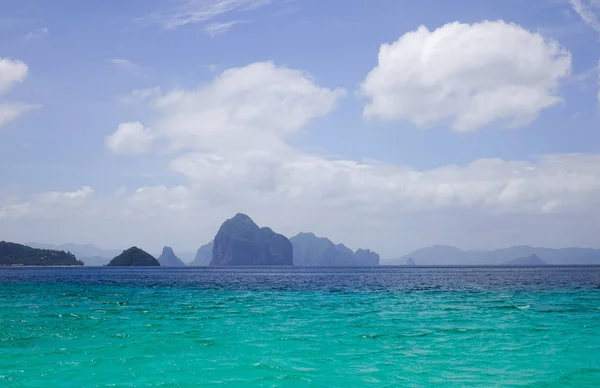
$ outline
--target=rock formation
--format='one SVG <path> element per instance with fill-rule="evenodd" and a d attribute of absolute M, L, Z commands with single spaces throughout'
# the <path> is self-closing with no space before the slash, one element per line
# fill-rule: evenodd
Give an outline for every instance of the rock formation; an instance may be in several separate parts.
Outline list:
<path fill-rule="evenodd" d="M 232 218 L 226 220 L 220 228 L 214 240 L 213 252 L 210 266 L 287 266 L 293 265 L 293 250 L 292 245 L 286 237 L 273 231 L 266 227 L 259 228 L 247 215 L 239 213 Z"/>
<path fill-rule="evenodd" d="M 213 250 L 214 240 L 209 243 L 204 245 L 199 248 L 193 261 L 188 266 L 207 266 L 210 264 L 212 257 L 212 252 Z"/>
<path fill-rule="evenodd" d="M 171 247 L 165 246 L 163 249 L 162 254 L 159 256 L 158 261 L 161 266 L 172 267 L 184 267 L 185 265 L 175 254 Z"/>
<path fill-rule="evenodd" d="M 354 252 L 343 244 L 335 244 L 330 240 L 326 238 L 316 236 L 312 233 L 301 233 L 289 239 L 292 243 L 294 251 L 294 264 L 300 266 L 368 266 L 379 265 L 379 255 L 369 250 L 360 249 Z"/>
<path fill-rule="evenodd" d="M 157 259 L 146 252 L 135 246 L 124 251 L 119 255 L 112 259 L 107 266 L 161 266 Z"/>

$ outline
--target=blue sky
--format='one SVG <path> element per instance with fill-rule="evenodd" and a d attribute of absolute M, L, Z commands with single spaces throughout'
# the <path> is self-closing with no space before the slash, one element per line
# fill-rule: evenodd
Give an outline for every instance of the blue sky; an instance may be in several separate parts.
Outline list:
<path fill-rule="evenodd" d="M 426 244 L 445 243 L 467 248 L 490 248 L 515 244 L 599 246 L 592 230 L 599 226 L 600 214 L 595 207 L 600 190 L 599 71 L 600 3 L 596 0 L 419 1 L 203 0 L 82 2 L 61 0 L 55 1 L 0 1 L 0 57 L 6 60 L 0 70 L 0 103 L 14 114 L 0 126 L 0 232 L 3 239 L 57 243 L 76 242 L 119 248 L 135 244 L 155 250 L 164 244 L 191 251 L 212 238 L 222 220 L 241 211 L 287 235 L 312 230 L 355 248 L 364 246 L 391 257 Z M 390 49 L 386 57 L 381 46 L 388 44 Z"/>

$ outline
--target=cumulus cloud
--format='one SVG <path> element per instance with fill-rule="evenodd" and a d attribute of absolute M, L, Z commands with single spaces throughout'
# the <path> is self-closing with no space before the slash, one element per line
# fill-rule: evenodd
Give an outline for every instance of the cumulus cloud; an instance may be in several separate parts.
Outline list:
<path fill-rule="evenodd" d="M 230 158 L 222 158 L 201 154 L 189 154 L 174 160 L 171 167 L 186 176 L 193 187 L 199 189 L 210 187 L 220 195 L 214 201 L 220 200 L 239 203 L 249 198 L 268 198 L 267 205 L 292 203 L 321 208 L 329 215 L 332 208 L 371 211 L 373 217 L 382 216 L 390 211 L 398 214 L 449 209 L 475 209 L 490 214 L 550 213 L 573 209 L 590 202 L 600 191 L 600 155 L 548 155 L 541 158 L 537 163 L 496 159 L 481 159 L 464 166 L 448 166 L 421 171 L 405 166 L 374 162 L 359 162 L 348 160 L 331 160 L 288 150 L 287 157 L 268 153 L 251 153 Z"/>
<path fill-rule="evenodd" d="M 116 131 L 105 139 L 105 145 L 112 152 L 120 154 L 140 154 L 148 152 L 154 139 L 154 134 L 150 128 L 145 128 L 141 122 L 127 122 L 119 125 Z"/>
<path fill-rule="evenodd" d="M 24 81 L 28 73 L 28 66 L 23 62 L 18 60 L 14 60 L 6 58 L 0 58 L 0 94 L 4 94 L 13 88 L 15 84 L 19 83 Z"/>
<path fill-rule="evenodd" d="M 312 231 L 355 248 L 366 247 L 378 250 L 385 257 L 401 254 L 410 249 L 434 243 L 448 243 L 470 248 L 524 243 L 556 246 L 597 241 L 593 233 L 600 221 L 600 155 L 575 154 L 542 156 L 532 161 L 481 159 L 465 165 L 451 165 L 425 170 L 373 160 L 350 160 L 307 153 L 291 145 L 288 137 L 306 128 L 312 121 L 332 112 L 346 93 L 342 90 L 322 85 L 304 72 L 263 62 L 224 71 L 211 82 L 192 89 L 178 89 L 150 95 L 148 104 L 155 118 L 147 129 L 141 122 L 124 122 L 107 140 L 107 146 L 124 153 L 141 153 L 153 149 L 168 152 L 174 185 L 150 185 L 129 191 L 123 190 L 110 199 L 92 196 L 67 219 L 61 216 L 62 228 L 52 228 L 52 234 L 63 228 L 70 233 L 53 238 L 63 241 L 86 238 L 75 225 L 84 223 L 98 244 L 116 247 L 137 244 L 156 251 L 165 243 L 192 250 L 211 239 L 224 219 L 239 211 L 249 213 L 260 225 L 268 225 L 289 236 L 302 231 Z M 4 218 L 10 213 L 14 222 L 0 232 L 10 237 L 18 232 L 16 220 L 34 219 L 36 225 L 47 227 L 30 208 L 49 210 L 38 205 L 38 200 L 12 201 L 4 209 Z M 575 222 L 581 225 L 576 236 L 570 230 Z"/>
<path fill-rule="evenodd" d="M 188 178 L 186 184 L 170 187 L 162 185 L 143 187 L 104 202 L 96 198 L 77 207 L 67 205 L 71 198 L 56 193 L 40 195 L 36 200 L 11 203 L 0 211 L 4 218 L 19 219 L 58 218 L 72 217 L 80 223 L 94 223 L 101 219 L 112 225 L 110 235 L 98 225 L 98 235 L 105 235 L 111 246 L 139 241 L 154 249 L 167 242 L 181 241 L 187 249 L 210 240 L 223 220 L 238 211 L 246 212 L 258 221 L 288 235 L 303 231 L 311 231 L 345 242 L 354 248 L 362 246 L 376 249 L 388 257 L 422 245 L 437 243 L 463 244 L 467 248 L 523 243 L 555 246 L 592 242 L 594 237 L 586 231 L 596 230 L 600 217 L 600 155 L 546 155 L 533 162 L 483 159 L 461 166 L 446 166 L 428 170 L 419 170 L 404 166 L 371 161 L 332 160 L 291 150 L 287 157 L 268 153 L 217 157 L 198 152 L 180 156 L 172 161 L 172 169 Z M 76 231 L 72 229 L 60 241 L 67 241 Z M 59 197 L 62 207 L 50 207 Z"/>
<path fill-rule="evenodd" d="M 496 122 L 512 127 L 520 127 L 533 121 L 542 110 L 561 102 L 557 89 L 561 80 L 571 73 L 571 55 L 555 41 L 545 39 L 540 34 L 530 32 L 519 26 L 501 21 L 486 21 L 477 24 L 449 23 L 431 32 L 423 26 L 402 36 L 394 43 L 382 45 L 379 52 L 378 65 L 368 74 L 361 87 L 362 94 L 369 100 L 363 112 L 365 117 L 389 120 L 406 120 L 422 127 L 449 120 L 454 131 L 474 131 Z"/>
<path fill-rule="evenodd" d="M 5 219 L 14 219 L 34 217 L 50 217 L 58 215 L 62 215 L 67 216 L 67 211 L 79 208 L 93 195 L 94 191 L 90 186 L 85 186 L 75 191 L 67 192 L 54 191 L 42 193 L 26 201 L 6 201 L 0 208 L 0 220 Z"/>
<path fill-rule="evenodd" d="M 158 116 L 152 124 L 152 138 L 162 140 L 172 153 L 170 170 L 186 178 L 185 185 L 143 187 L 125 196 L 120 216 L 135 219 L 176 220 L 172 238 L 187 238 L 196 241 L 210 240 L 223 219 L 238 211 L 247 212 L 261 222 L 289 234 L 311 230 L 357 247 L 362 244 L 391 255 L 397 237 L 392 233 L 402 233 L 415 244 L 447 242 L 448 229 L 431 225 L 452 224 L 451 231 L 462 230 L 463 235 L 477 235 L 488 218 L 501 219 L 515 217 L 525 226 L 524 220 L 538 220 L 549 223 L 547 218 L 587 214 L 600 197 L 600 155 L 545 155 L 533 162 L 481 159 L 463 166 L 445 166 L 428 170 L 370 160 L 357 161 L 324 157 L 304 152 L 291 146 L 287 137 L 305 128 L 312 121 L 331 112 L 344 96 L 344 90 L 320 86 L 307 73 L 266 62 L 225 70 L 210 83 L 197 88 L 166 91 L 148 102 Z M 525 241 L 511 235 L 512 241 L 534 243 L 538 240 Z M 145 133 L 144 127 L 138 123 L 135 132 Z M 455 243 L 461 243 L 460 236 L 453 236 Z M 556 223 L 557 234 L 564 231 Z M 515 227 L 527 236 L 533 235 Z"/>
<path fill-rule="evenodd" d="M 325 115 L 333 110 L 339 101 L 345 94 L 345 90 L 322 88 L 315 84 L 308 75 L 300 71 L 277 66 L 270 62 L 253 63 L 245 67 L 226 70 L 211 83 L 194 90 L 176 90 L 166 93 L 154 102 L 154 106 L 161 115 L 153 127 L 158 136 L 168 139 L 173 147 L 234 152 L 251 149 L 285 149 L 284 136 L 299 130 L 312 120 Z"/>
<path fill-rule="evenodd" d="M 10 91 L 15 85 L 24 81 L 28 73 L 28 66 L 22 61 L 5 58 L 0 58 L 0 96 Z M 38 107 L 37 105 L 27 104 L 23 103 L 5 102 L 0 101 L 0 127 L 9 122 L 16 119 L 27 112 Z"/>

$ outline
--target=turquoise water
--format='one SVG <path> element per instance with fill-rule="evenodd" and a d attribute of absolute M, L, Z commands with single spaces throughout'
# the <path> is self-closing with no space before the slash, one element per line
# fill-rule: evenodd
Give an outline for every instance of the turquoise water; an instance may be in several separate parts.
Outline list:
<path fill-rule="evenodd" d="M 0 269 L 0 387 L 59 387 L 150 386 L 181 387 L 220 385 L 236 386 L 411 387 L 444 386 L 453 387 L 473 386 L 600 387 L 600 268 L 511 270 L 495 269 L 467 269 L 291 270 L 212 270 Z"/>

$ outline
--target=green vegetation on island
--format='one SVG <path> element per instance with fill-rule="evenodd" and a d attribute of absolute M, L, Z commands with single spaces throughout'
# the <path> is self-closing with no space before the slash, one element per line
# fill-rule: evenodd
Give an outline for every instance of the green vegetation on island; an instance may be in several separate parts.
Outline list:
<path fill-rule="evenodd" d="M 10 242 L 0 241 L 0 265 L 9 266 L 83 266 L 83 262 L 79 261 L 72 253 L 63 251 L 33 248 L 28 246 Z"/>
<path fill-rule="evenodd" d="M 119 255 L 112 259 L 106 266 L 160 266 L 159 261 L 151 255 L 139 248 L 134 246 L 124 251 Z"/>

